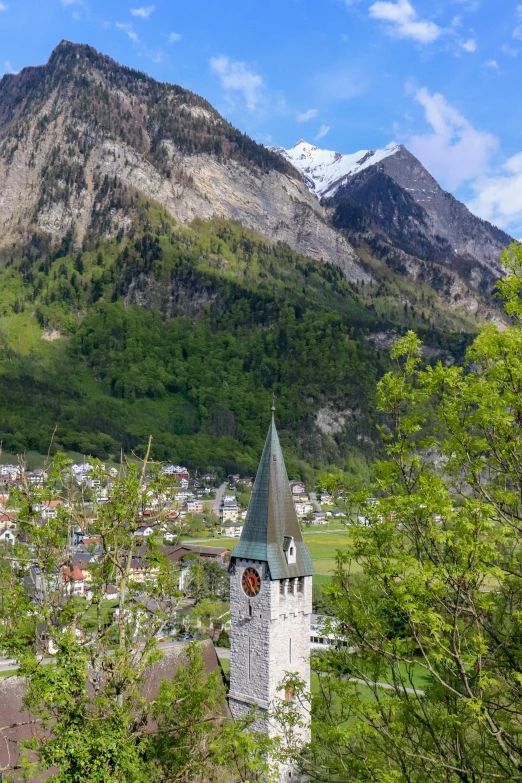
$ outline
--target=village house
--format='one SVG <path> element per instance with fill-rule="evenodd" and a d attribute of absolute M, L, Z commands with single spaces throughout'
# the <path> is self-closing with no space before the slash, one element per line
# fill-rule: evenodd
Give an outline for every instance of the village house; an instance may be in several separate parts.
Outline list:
<path fill-rule="evenodd" d="M 219 529 L 219 532 L 223 535 L 229 537 L 240 537 L 243 529 L 243 525 L 242 522 L 236 521 L 228 521 L 223 523 Z"/>
<path fill-rule="evenodd" d="M 146 538 L 154 533 L 154 528 L 150 526 L 140 526 L 135 530 L 133 536 L 141 538 Z"/>
<path fill-rule="evenodd" d="M 71 568 L 66 566 L 62 568 L 62 580 L 65 586 L 66 592 L 71 595 L 81 597 L 85 597 L 85 583 L 86 581 L 85 576 L 82 570 L 74 565 L 71 573 Z"/>
<path fill-rule="evenodd" d="M 299 496 L 305 494 L 305 486 L 303 482 L 299 481 L 289 481 L 290 487 L 293 496 Z"/>
<path fill-rule="evenodd" d="M 221 510 L 221 519 L 222 523 L 229 521 L 236 522 L 238 518 L 239 508 L 238 509 L 237 499 L 235 495 L 225 495 L 223 499 Z"/>
<path fill-rule="evenodd" d="M 296 513 L 298 517 L 302 518 L 309 514 L 313 512 L 313 507 L 312 503 L 307 500 L 305 501 L 299 501 L 294 502 Z"/>
<path fill-rule="evenodd" d="M 312 515 L 310 522 L 314 525 L 323 525 L 327 523 L 327 519 L 325 513 L 322 511 L 315 511 Z"/>
<path fill-rule="evenodd" d="M 142 583 L 149 579 L 154 579 L 158 573 L 158 566 L 150 566 L 148 558 L 138 556 L 131 559 L 131 578 L 136 583 Z"/>
<path fill-rule="evenodd" d="M 10 527 L 0 527 L 0 543 L 14 544 L 16 540 L 16 528 L 8 526 Z"/>
<path fill-rule="evenodd" d="M 43 487 L 46 479 L 47 475 L 45 471 L 41 469 L 37 469 L 26 473 L 26 478 L 30 484 L 34 486 Z"/>
<path fill-rule="evenodd" d="M 82 597 L 85 595 L 85 576 L 83 572 L 77 565 L 73 565 L 72 574 L 70 567 L 66 566 L 52 573 L 43 575 L 38 566 L 32 565 L 27 571 L 24 578 L 24 584 L 27 591 L 38 604 L 42 601 L 46 590 L 52 592 L 62 592 L 63 591 L 67 594 Z"/>
<path fill-rule="evenodd" d="M 194 498 L 194 493 L 188 490 L 181 490 L 179 491 L 175 491 L 173 498 L 173 500 L 181 503 L 185 502 Z"/>
<path fill-rule="evenodd" d="M 203 501 L 198 499 L 193 499 L 187 501 L 184 505 L 183 510 L 187 513 L 202 513 L 204 509 Z"/>
<path fill-rule="evenodd" d="M 16 481 L 19 477 L 21 472 L 19 466 L 10 464 L 0 466 L 0 479 L 4 481 Z"/>
<path fill-rule="evenodd" d="M 186 554 L 193 553 L 195 557 L 208 558 L 212 559 L 221 564 L 227 561 L 231 551 L 223 547 L 219 547 L 205 546 L 197 544 L 188 544 L 184 543 L 171 546 L 161 546 L 160 551 L 173 563 L 178 563 Z M 138 548 L 136 555 L 145 559 L 148 551 L 146 542 Z"/>
<path fill-rule="evenodd" d="M 190 479 L 190 474 L 186 467 L 177 465 L 170 464 L 163 467 L 162 471 L 165 476 L 172 478 L 176 478 L 181 481 L 186 479 L 187 483 Z"/>
<path fill-rule="evenodd" d="M 38 512 L 42 519 L 52 519 L 56 518 L 58 514 L 58 510 L 65 507 L 64 501 L 60 500 L 48 500 L 34 505 L 35 512 Z"/>
<path fill-rule="evenodd" d="M 107 584 L 105 588 L 104 594 L 103 595 L 103 599 L 108 600 L 114 600 L 118 599 L 120 594 L 117 586 L 111 584 Z"/>
<path fill-rule="evenodd" d="M 357 649 L 353 647 L 348 647 L 348 643 L 343 639 L 343 635 L 339 627 L 339 622 L 333 617 L 312 614 L 310 622 L 310 648 L 316 650 L 334 648 L 347 647 L 349 653 L 354 653 Z"/>
<path fill-rule="evenodd" d="M 16 518 L 11 514 L 0 514 L 0 528 L 12 528 L 16 527 Z"/>
<path fill-rule="evenodd" d="M 334 504 L 334 500 L 332 496 L 326 493 L 322 493 L 320 496 L 320 503 L 326 505 L 332 505 Z"/>

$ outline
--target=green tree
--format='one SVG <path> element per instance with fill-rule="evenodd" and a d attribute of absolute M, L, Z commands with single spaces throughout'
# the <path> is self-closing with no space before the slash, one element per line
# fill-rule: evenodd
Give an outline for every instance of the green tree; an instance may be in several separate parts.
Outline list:
<path fill-rule="evenodd" d="M 229 589 L 230 583 L 228 570 L 219 565 L 217 562 L 209 558 L 200 558 L 197 563 L 190 567 L 190 572 L 187 581 L 186 591 L 197 603 L 204 599 L 210 599 L 224 601 L 229 601 Z M 185 556 L 189 560 L 198 556 L 193 554 Z"/>
<path fill-rule="evenodd" d="M 497 285 L 511 323 L 504 329 L 486 324 L 468 351 L 464 367 L 422 367 L 420 342 L 413 332 L 397 340 L 391 353 L 396 366 L 379 384 L 379 407 L 387 420 L 381 429 L 389 459 L 378 465 L 374 485 L 350 501 L 360 503 L 368 524 L 353 529 L 353 546 L 339 554 L 335 583 L 327 590 L 337 617 L 331 628 L 346 645 L 315 661 L 322 697 L 315 702 L 314 738 L 306 771 L 315 780 L 404 781 L 509 781 L 522 779 L 522 632 L 520 604 L 522 586 L 522 246 L 515 244 L 502 257 L 509 274 Z M 341 477 L 331 477 L 330 488 L 343 484 Z M 348 681 L 350 677 L 364 681 L 365 688 Z M 364 503 L 370 494 L 379 500 Z M 388 690 L 375 683 L 388 682 Z"/>
<path fill-rule="evenodd" d="M 83 488 L 71 474 L 68 464 L 59 454 L 49 467 L 46 487 L 31 486 L 22 470 L 22 489 L 11 494 L 23 540 L 0 558 L 0 651 L 16 661 L 26 685 L 25 705 L 34 716 L 35 735 L 24 744 L 26 755 L 22 755 L 22 768 L 29 777 L 38 777 L 54 767 L 51 779 L 57 783 L 104 783 L 254 779 L 267 772 L 268 739 L 254 733 L 236 740 L 235 734 L 251 727 L 252 717 L 235 726 L 225 721 L 225 695 L 219 674 L 206 672 L 197 644 L 187 649 L 185 661 L 171 681 L 165 681 L 155 699 L 143 698 L 142 687 L 152 666 L 164 656 L 155 641 L 172 620 L 179 600 L 177 568 L 166 558 L 159 545 L 161 529 L 172 510 L 165 504 L 166 484 L 160 470 L 123 464 L 119 477 L 112 481 L 110 501 L 100 505 L 94 519 Z M 88 596 L 78 594 L 79 574 L 72 560 L 73 531 L 88 531 L 91 538 L 97 538 L 96 557 L 89 563 L 90 589 Z M 134 534 L 144 521 L 156 531 L 147 540 L 148 569 L 143 578 L 134 578 L 133 564 L 139 544 Z M 52 500 L 62 500 L 56 518 L 43 520 L 38 509 Z M 104 599 L 108 584 L 118 587 L 118 612 Z M 96 463 L 90 476 L 101 481 L 110 480 L 101 464 Z"/>

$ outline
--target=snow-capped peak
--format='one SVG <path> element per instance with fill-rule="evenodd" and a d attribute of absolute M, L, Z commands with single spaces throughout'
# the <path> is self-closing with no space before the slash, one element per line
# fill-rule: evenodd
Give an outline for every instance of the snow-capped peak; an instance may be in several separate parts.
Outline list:
<path fill-rule="evenodd" d="M 392 144 L 381 150 L 361 150 L 352 154 L 342 154 L 338 152 L 327 150 L 323 150 L 301 139 L 295 146 L 288 150 L 281 148 L 271 148 L 276 152 L 284 157 L 296 167 L 301 174 L 310 191 L 320 198 L 326 195 L 331 196 L 347 178 L 379 162 L 385 158 L 396 153 L 402 145 Z"/>

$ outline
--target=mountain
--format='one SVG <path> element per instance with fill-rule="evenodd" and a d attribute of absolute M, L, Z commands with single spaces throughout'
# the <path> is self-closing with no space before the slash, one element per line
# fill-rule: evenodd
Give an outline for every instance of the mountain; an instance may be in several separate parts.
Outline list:
<path fill-rule="evenodd" d="M 377 163 L 395 153 L 399 149 L 398 144 L 382 150 L 364 150 L 351 154 L 342 154 L 338 152 L 321 149 L 301 139 L 296 145 L 289 150 L 278 147 L 268 148 L 290 162 L 300 173 L 309 190 L 319 198 L 333 196 L 336 190 L 351 176 Z"/>
<path fill-rule="evenodd" d="M 223 119 L 207 101 L 181 87 L 157 82 L 138 71 L 123 67 L 88 46 L 61 41 L 45 66 L 26 68 L 17 74 L 5 74 L 0 82 L 0 243 L 15 242 L 22 232 L 41 230 L 53 237 L 61 237 L 72 227 L 79 242 L 91 231 L 112 235 L 129 227 L 128 211 L 115 194 L 121 186 L 134 189 L 164 206 L 171 216 L 182 223 L 219 216 L 237 221 L 270 240 L 287 242 L 297 252 L 340 265 L 350 279 L 369 279 L 348 242 L 327 222 L 324 211 L 301 181 L 294 168 L 272 152 L 248 138 Z"/>
<path fill-rule="evenodd" d="M 425 342 L 427 360 L 459 361 L 481 318 L 489 315 L 488 289 L 474 294 L 445 262 L 448 240 L 433 238 L 426 209 L 379 167 L 398 156 L 398 151 L 350 163 L 350 175 L 320 203 L 290 161 L 254 142 L 221 117 L 206 100 L 176 85 L 162 84 L 85 46 L 62 41 L 45 65 L 2 77 L 0 85 L 0 437 L 4 455 L 25 451 L 46 454 L 49 448 L 108 459 L 123 451 L 143 455 L 152 434 L 152 458 L 185 463 L 192 469 L 253 472 L 262 446 L 272 393 L 276 392 L 278 422 L 293 476 L 312 477 L 312 471 L 334 465 L 362 474 L 378 453 L 376 382 L 389 366 L 388 349 L 395 336 L 414 328 Z M 446 276 L 464 292 L 459 303 L 445 295 Z"/>
<path fill-rule="evenodd" d="M 500 319 L 491 305 L 491 292 L 498 277 L 502 272 L 500 257 L 503 248 L 514 240 L 508 234 L 474 215 L 451 194 L 445 191 L 415 157 L 402 145 L 391 145 L 384 150 L 362 151 L 349 155 L 320 149 L 301 140 L 290 150 L 272 149 L 299 170 L 308 189 L 322 200 L 334 226 L 342 231 L 361 257 L 370 256 L 413 281 L 423 279 L 433 287 L 448 306 L 463 308 L 494 320 Z"/>

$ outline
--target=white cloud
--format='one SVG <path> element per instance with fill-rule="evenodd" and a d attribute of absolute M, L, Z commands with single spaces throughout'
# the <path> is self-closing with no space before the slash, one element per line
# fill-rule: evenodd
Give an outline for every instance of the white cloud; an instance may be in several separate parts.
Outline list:
<path fill-rule="evenodd" d="M 518 50 L 508 45 L 505 44 L 501 46 L 501 52 L 506 55 L 512 57 L 517 57 L 518 53 Z"/>
<path fill-rule="evenodd" d="M 430 94 L 426 87 L 416 90 L 414 98 L 423 107 L 426 120 L 433 130 L 426 134 L 412 136 L 407 142 L 407 147 L 417 156 L 430 172 L 447 188 L 454 189 L 467 180 L 474 179 L 486 170 L 491 155 L 498 145 L 497 137 L 488 132 L 475 129 L 467 119 L 448 103 L 441 93 Z"/>
<path fill-rule="evenodd" d="M 5 11 L 7 10 L 9 6 L 6 4 L 2 2 L 0 2 L 0 11 Z"/>
<path fill-rule="evenodd" d="M 146 19 L 153 13 L 155 9 L 154 5 L 150 6 L 131 9 L 130 12 L 132 16 L 139 17 Z"/>
<path fill-rule="evenodd" d="M 469 39 L 465 41 L 462 41 L 460 44 L 461 48 L 467 52 L 472 53 L 476 51 L 477 49 L 477 44 L 475 40 L 473 39 Z"/>
<path fill-rule="evenodd" d="M 496 60 L 492 59 L 492 60 L 485 61 L 484 65 L 489 68 L 496 70 L 500 69 L 499 68 L 498 62 Z"/>
<path fill-rule="evenodd" d="M 84 0 L 60 0 L 62 1 L 62 5 L 64 8 L 68 7 L 72 5 L 83 5 Z"/>
<path fill-rule="evenodd" d="M 296 118 L 297 122 L 306 122 L 316 117 L 319 111 L 315 109 L 310 109 L 303 113 L 297 114 Z"/>
<path fill-rule="evenodd" d="M 520 24 L 513 30 L 513 36 L 515 39 L 522 40 L 522 24 Z M 522 20 L 522 5 L 518 5 L 515 10 L 515 16 L 520 20 Z"/>
<path fill-rule="evenodd" d="M 171 32 L 168 38 L 169 43 L 173 43 L 178 41 L 181 40 L 181 35 L 173 32 L 172 34 Z"/>
<path fill-rule="evenodd" d="M 4 64 L 4 73 L 15 74 L 19 73 L 17 72 L 19 71 L 14 70 L 9 60 L 6 60 Z"/>
<path fill-rule="evenodd" d="M 133 30 L 131 24 L 127 24 L 116 22 L 116 28 L 125 32 L 132 42 L 139 43 L 139 38 L 137 34 Z"/>
<path fill-rule="evenodd" d="M 315 142 L 327 135 L 330 130 L 330 126 L 323 124 L 320 128 L 318 133 L 317 134 L 314 138 Z"/>
<path fill-rule="evenodd" d="M 471 210 L 483 218 L 489 220 L 505 229 L 510 230 L 514 233 L 522 231 L 522 153 L 518 153 L 506 160 L 495 175 L 478 178 L 473 186 L 475 196 L 468 205 Z"/>
<path fill-rule="evenodd" d="M 386 0 L 379 0 L 370 6 L 369 13 L 371 18 L 386 22 L 388 26 L 388 32 L 392 35 L 402 38 L 410 38 L 422 44 L 427 44 L 436 40 L 443 32 L 441 28 L 432 21 L 419 19 L 416 11 L 409 0 L 397 0 L 393 2 Z"/>
<path fill-rule="evenodd" d="M 254 110 L 258 105 L 261 99 L 261 95 L 265 87 L 262 76 L 250 69 L 245 62 L 231 60 L 228 56 L 221 55 L 213 57 L 209 61 L 212 72 L 219 78 L 222 88 L 227 92 L 237 92 L 242 94 L 249 109 Z"/>

